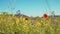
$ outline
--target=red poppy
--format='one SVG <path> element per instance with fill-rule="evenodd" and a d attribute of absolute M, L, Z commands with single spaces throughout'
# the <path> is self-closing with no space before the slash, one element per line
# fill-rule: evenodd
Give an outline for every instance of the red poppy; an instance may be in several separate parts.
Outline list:
<path fill-rule="evenodd" d="M 28 20 L 27 16 L 26 18 L 25 16 L 25 20 Z"/>
<path fill-rule="evenodd" d="M 47 14 L 43 14 L 43 17 L 46 18 L 49 16 Z"/>

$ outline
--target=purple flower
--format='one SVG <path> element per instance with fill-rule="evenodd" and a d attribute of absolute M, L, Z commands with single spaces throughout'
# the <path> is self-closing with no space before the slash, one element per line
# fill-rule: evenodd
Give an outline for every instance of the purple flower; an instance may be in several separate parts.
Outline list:
<path fill-rule="evenodd" d="M 21 14 L 20 10 L 19 10 L 16 12 L 19 17 Z"/>

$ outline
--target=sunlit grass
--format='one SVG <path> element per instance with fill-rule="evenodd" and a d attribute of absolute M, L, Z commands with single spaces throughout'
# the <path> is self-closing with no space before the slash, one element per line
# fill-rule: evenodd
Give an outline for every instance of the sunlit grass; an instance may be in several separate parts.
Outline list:
<path fill-rule="evenodd" d="M 45 19 L 46 18 L 41 18 L 40 16 L 39 21 L 36 17 L 35 19 L 37 20 L 32 19 L 35 21 L 31 22 L 31 20 L 28 16 L 28 20 L 23 19 L 26 17 L 22 16 L 18 17 L 16 15 L 12 16 L 14 15 L 5 14 L 1 14 L 3 15 L 0 15 L 0 34 L 60 34 L 60 20 L 57 16 L 57 19 L 54 19 L 55 23 L 56 24 L 51 23 L 49 18 Z"/>

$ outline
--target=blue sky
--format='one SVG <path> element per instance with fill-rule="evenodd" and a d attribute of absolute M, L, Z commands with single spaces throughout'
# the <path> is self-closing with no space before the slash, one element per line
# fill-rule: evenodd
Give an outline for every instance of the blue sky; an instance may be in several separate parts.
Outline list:
<path fill-rule="evenodd" d="M 12 13 L 12 10 L 14 14 L 17 10 L 20 10 L 22 14 L 24 14 L 28 16 L 41 16 L 45 13 L 50 14 L 51 12 L 50 11 L 55 11 L 56 16 L 57 15 L 60 15 L 60 0 L 48 0 L 48 2 L 50 6 L 50 9 L 52 10 L 49 10 L 48 6 L 46 2 L 46 0 L 0 0 L 0 10 L 4 11 L 7 10 L 10 12 L 8 13 Z M 14 8 L 16 9 L 11 9 Z"/>

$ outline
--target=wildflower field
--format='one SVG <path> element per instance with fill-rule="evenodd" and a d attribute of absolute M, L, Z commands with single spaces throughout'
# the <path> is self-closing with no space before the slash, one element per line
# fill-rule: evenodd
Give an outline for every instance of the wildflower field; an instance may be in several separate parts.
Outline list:
<path fill-rule="evenodd" d="M 54 23 L 50 21 L 52 20 L 48 17 L 47 19 L 40 17 L 36 17 L 32 18 L 34 17 L 29 17 L 23 15 L 19 16 L 18 16 L 11 14 L 1 14 L 0 17 L 0 34 L 60 34 L 60 17 L 54 17 Z M 29 18 L 27 19 L 25 19 L 25 17 Z"/>

